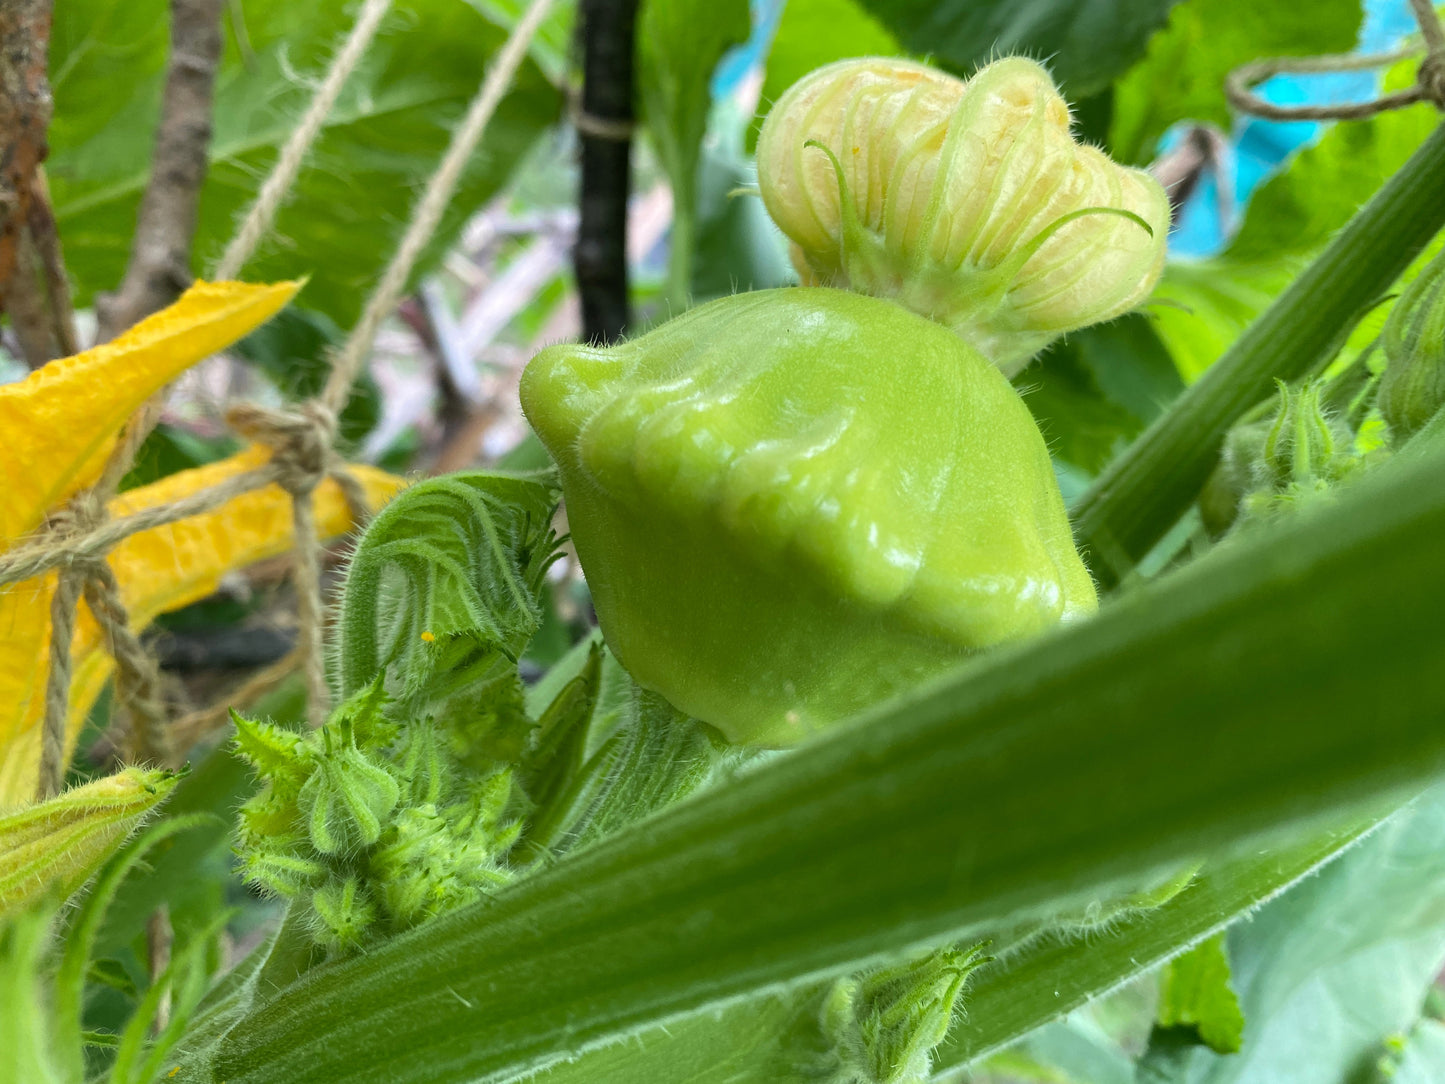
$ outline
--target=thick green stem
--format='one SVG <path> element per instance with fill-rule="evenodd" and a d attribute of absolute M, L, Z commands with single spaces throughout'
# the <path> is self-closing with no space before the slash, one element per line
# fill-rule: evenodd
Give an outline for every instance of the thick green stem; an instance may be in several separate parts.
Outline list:
<path fill-rule="evenodd" d="M 1171 957 L 1267 899 L 1334 856 L 1374 820 L 1368 819 L 1339 832 L 1324 832 L 1292 847 L 1250 854 L 1202 873 L 1186 890 L 1157 909 L 1122 918 L 1105 928 L 1070 938 L 1047 936 L 1004 960 L 984 965 L 969 981 L 962 1016 L 934 1059 L 935 1078 L 954 1080 L 957 1070 Z M 739 1080 L 797 1084 L 816 1078 L 804 1072 L 807 1053 L 817 1041 L 819 1008 L 827 983 L 737 1003 L 718 1014 L 699 1013 L 582 1055 L 532 1078 L 533 1084 L 634 1084 L 638 1081 L 686 1081 L 690 1084 L 736 1084 Z M 989 944 L 989 953 L 1004 946 Z"/>
<path fill-rule="evenodd" d="M 695 212 L 692 206 L 675 205 L 674 216 L 671 233 L 669 255 L 667 299 L 671 308 L 671 314 L 675 316 L 685 312 L 691 303 L 693 269 Z"/>
<path fill-rule="evenodd" d="M 482 904 L 456 911 L 355 959 L 314 970 L 236 1027 L 211 1065 L 189 1064 L 180 1080 L 440 1082 L 502 1078 L 672 1017 L 766 989 L 844 973 L 908 949 L 974 935 L 1133 887 L 1150 871 L 1195 857 L 1227 855 L 1369 802 L 1404 796 L 1445 772 L 1445 623 L 1439 539 L 1445 536 L 1445 456 L 1435 454 L 1347 490 L 1340 502 L 1255 539 L 1244 539 L 1107 607 L 1096 619 L 980 661 L 926 689 L 563 860 Z"/>
<path fill-rule="evenodd" d="M 1396 174 L 1240 339 L 1098 478 L 1073 511 L 1077 538 L 1095 577 L 1106 587 L 1117 584 L 1174 524 L 1196 498 L 1215 463 L 1223 436 L 1245 411 L 1272 393 L 1275 379 L 1291 381 L 1309 372 L 1362 309 L 1383 294 L 1445 223 L 1445 127 L 1435 131 Z"/>

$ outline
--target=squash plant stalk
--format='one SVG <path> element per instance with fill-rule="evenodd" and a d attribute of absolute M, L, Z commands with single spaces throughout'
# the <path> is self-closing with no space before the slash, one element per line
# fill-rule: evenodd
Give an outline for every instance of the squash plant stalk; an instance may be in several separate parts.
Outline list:
<path fill-rule="evenodd" d="M 962 1068 L 1175 955 L 1183 945 L 1205 936 L 1267 900 L 1330 859 L 1375 822 L 1367 817 L 1345 829 L 1323 832 L 1287 849 L 1271 849 L 1205 868 L 1184 892 L 1157 908 L 1123 918 L 1082 938 L 1044 937 L 1002 963 L 984 966 L 969 980 L 963 1012 L 934 1056 L 931 1081 L 960 1080 Z M 598 1048 L 531 1078 L 535 1084 L 633 1084 L 637 1081 L 687 1080 L 689 1084 L 735 1084 L 739 1081 L 785 1081 L 797 1074 L 797 1042 L 815 1023 L 827 983 L 804 986 L 781 996 L 763 996 L 738 1002 L 716 1013 L 698 1013 L 637 1034 L 634 1040 Z"/>
<path fill-rule="evenodd" d="M 1106 469 L 1073 509 L 1078 545 L 1101 588 L 1116 586 L 1166 533 L 1198 495 L 1215 464 L 1219 447 L 1227 431 L 1249 408 L 1273 393 L 1275 379 L 1291 381 L 1310 372 L 1360 310 L 1383 294 L 1445 223 L 1445 128 L 1437 129 L 1319 256 L 1167 412 Z"/>
<path fill-rule="evenodd" d="M 1445 770 L 1445 678 L 1438 540 L 1445 531 L 1445 491 L 1433 483 L 1445 461 L 1438 453 L 1354 488 L 1337 503 L 1254 540 L 1243 540 L 1109 607 L 1094 621 L 991 656 L 781 759 L 562 861 L 482 904 L 457 911 L 354 960 L 316 970 L 239 1024 L 207 1065 L 192 1062 L 178 1079 L 361 1081 L 504 1079 L 673 1016 L 777 986 L 840 974 L 902 950 L 1004 926 L 1101 893 L 1171 861 L 1264 841 L 1378 801 L 1403 798 Z"/>

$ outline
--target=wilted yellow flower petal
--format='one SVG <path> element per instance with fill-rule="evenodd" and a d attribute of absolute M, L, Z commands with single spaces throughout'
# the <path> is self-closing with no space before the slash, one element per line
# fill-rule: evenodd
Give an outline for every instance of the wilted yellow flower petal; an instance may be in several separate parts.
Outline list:
<path fill-rule="evenodd" d="M 1162 268 L 1170 211 L 1163 188 L 1145 172 L 1123 167 L 1071 136 L 1069 110 L 1045 69 L 1032 60 L 1011 56 L 987 65 L 966 82 L 913 61 L 888 58 L 853 58 L 822 67 L 793 85 L 770 112 L 758 141 L 759 189 L 769 213 L 791 243 L 791 255 L 805 284 L 831 285 L 890 299 L 950 327 L 1010 376 L 1058 334 L 1119 315 L 1146 299 Z"/>
<path fill-rule="evenodd" d="M 67 791 L 45 801 L 0 816 L 0 921 L 34 902 L 55 887 L 66 896 L 81 886 L 107 859 L 144 817 L 174 789 L 179 776 L 167 771 L 132 767 Z"/>
<path fill-rule="evenodd" d="M 144 401 L 186 369 L 243 337 L 282 308 L 301 287 L 299 281 L 266 285 L 197 282 L 174 304 L 147 318 L 110 343 L 47 364 L 22 381 L 0 386 L 0 475 L 6 482 L 0 497 L 0 548 L 39 525 L 47 511 L 97 479 L 121 427 Z"/>
<path fill-rule="evenodd" d="M 274 484 L 236 497 L 214 511 L 134 534 L 118 545 L 109 558 L 134 628 L 141 629 L 158 615 L 213 594 L 225 573 L 288 551 L 294 543 L 290 495 Z M 56 579 L 52 574 L 7 587 L 0 595 L 0 808 L 30 799 L 36 786 L 47 667 L 50 602 Z M 126 492 L 109 503 L 110 515 L 119 518 L 212 487 L 229 478 L 265 464 L 270 450 L 255 446 L 225 460 L 172 475 L 153 484 Z M 84 603 L 79 609 L 73 645 L 67 755 L 114 664 L 102 647 L 102 631 Z M 313 494 L 318 533 L 324 538 L 340 536 L 353 527 L 351 516 L 339 485 L 326 479 Z M 403 486 L 402 479 L 359 464 L 350 468 L 362 485 L 374 511 Z"/>

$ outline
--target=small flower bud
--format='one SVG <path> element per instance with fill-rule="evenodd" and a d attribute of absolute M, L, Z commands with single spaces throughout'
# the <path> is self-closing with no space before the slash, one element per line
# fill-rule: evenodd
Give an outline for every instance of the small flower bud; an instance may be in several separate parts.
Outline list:
<path fill-rule="evenodd" d="M 1201 508 L 1206 528 L 1217 537 L 1238 522 L 1266 517 L 1277 511 L 1326 494 L 1355 470 L 1360 462 L 1354 451 L 1353 435 L 1343 418 L 1325 408 L 1322 401 L 1323 383 L 1312 380 L 1296 391 L 1279 381 L 1277 407 L 1273 419 L 1248 421 L 1233 428 L 1224 441 L 1219 464 L 1201 495 Z"/>
<path fill-rule="evenodd" d="M 170 794 L 179 779 L 176 773 L 130 767 L 115 774 L 69 790 L 48 800 L 0 815 L 0 920 L 22 910 L 53 889 L 66 896 L 77 889 L 99 869 L 154 807 Z"/>
<path fill-rule="evenodd" d="M 376 909 L 365 889 L 355 877 L 335 878 L 316 891 L 312 897 L 313 927 L 317 942 L 334 953 L 350 952 L 360 946 L 373 931 L 377 918 Z"/>
<path fill-rule="evenodd" d="M 1395 303 L 1383 329 L 1382 344 L 1387 363 L 1379 385 L 1377 404 L 1396 439 L 1403 440 L 1414 434 L 1445 406 L 1445 252 L 1435 258 L 1410 284 Z"/>
<path fill-rule="evenodd" d="M 247 882 L 265 891 L 289 899 L 323 882 L 328 874 L 327 866 L 298 847 L 287 847 L 275 840 L 257 839 L 243 847 L 239 870 Z"/>
<path fill-rule="evenodd" d="M 1268 478 L 1279 488 L 1292 484 L 1307 486 L 1335 481 L 1352 444 L 1352 434 L 1339 419 L 1324 412 L 1320 402 L 1320 383 L 1312 380 L 1294 394 L 1282 382 L 1279 387 L 1280 407 L 1265 440 L 1262 461 Z"/>
<path fill-rule="evenodd" d="M 823 1004 L 822 1030 L 831 1043 L 829 1079 L 850 1084 L 920 1084 L 929 1079 L 933 1051 L 945 1039 L 969 974 L 989 959 L 980 955 L 981 945 L 966 951 L 949 949 L 931 952 L 904 964 L 881 968 L 836 981 Z"/>
<path fill-rule="evenodd" d="M 402 810 L 384 844 L 375 851 L 370 862 L 370 872 L 390 921 L 398 928 L 407 928 L 442 912 L 470 902 L 510 881 L 510 874 L 495 862 L 490 839 L 439 812 L 432 806 L 426 805 Z"/>
<path fill-rule="evenodd" d="M 399 774 L 405 785 L 405 802 L 409 805 L 435 804 L 440 801 L 447 778 L 447 766 L 433 720 L 416 720 L 407 727 L 395 759 Z"/>
<path fill-rule="evenodd" d="M 834 285 L 893 299 L 952 328 L 1010 376 L 1059 334 L 1118 316 L 1146 299 L 1161 272 L 1170 217 L 1168 200 L 1160 184 L 1143 171 L 1120 167 L 1100 151 L 1072 139 L 1068 107 L 1041 65 L 1020 56 L 995 61 L 965 82 L 912 61 L 880 58 L 847 59 L 818 69 L 789 88 L 765 120 L 757 147 L 759 186 L 766 208 L 791 243 L 791 254 L 805 284 Z"/>
<path fill-rule="evenodd" d="M 301 736 L 295 732 L 273 724 L 247 719 L 232 710 L 231 715 L 236 728 L 235 751 L 252 766 L 260 778 L 280 783 L 284 789 L 296 790 L 311 772 L 312 764 Z"/>
<path fill-rule="evenodd" d="M 339 738 L 332 740 L 332 727 L 325 728 L 326 748 L 320 756 L 317 768 L 300 790 L 299 805 L 313 846 L 322 854 L 334 854 L 373 844 L 379 839 L 386 818 L 396 806 L 400 797 L 400 786 L 391 774 L 356 748 L 349 725 L 342 719 Z"/>

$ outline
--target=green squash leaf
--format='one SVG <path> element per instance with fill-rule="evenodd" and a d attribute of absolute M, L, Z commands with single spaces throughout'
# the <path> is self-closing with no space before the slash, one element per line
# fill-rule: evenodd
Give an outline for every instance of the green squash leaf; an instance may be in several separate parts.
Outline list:
<path fill-rule="evenodd" d="M 576 21 L 577 5 L 571 1 L 554 5 L 544 18 L 529 47 L 529 54 L 550 80 L 560 86 L 566 77 Z M 468 4 L 484 14 L 497 25 L 510 27 L 520 20 L 528 6 L 525 0 L 464 0 Z"/>
<path fill-rule="evenodd" d="M 864 0 L 862 5 L 914 53 L 930 55 L 935 62 L 965 74 L 999 55 L 1023 54 L 1047 61 L 1055 78 L 1071 99 L 1102 91 L 1141 57 L 1151 34 L 1163 24 L 1175 0 L 1036 0 L 1025 4 L 1004 0 Z"/>
<path fill-rule="evenodd" d="M 669 299 L 675 315 L 689 304 L 697 220 L 699 158 L 711 104 L 710 79 L 725 50 L 746 41 L 752 28 L 747 0 L 650 0 L 642 5 L 637 32 L 638 85 L 644 116 L 673 190 L 673 219 L 669 260 Z"/>
<path fill-rule="evenodd" d="M 1233 1054 L 1240 1049 L 1245 1022 L 1237 996 L 1231 984 L 1231 971 L 1224 936 L 1215 935 L 1165 967 L 1157 1020 L 1160 1028 L 1182 1027 L 1194 1031 L 1202 1043 L 1218 1054 Z"/>
<path fill-rule="evenodd" d="M 474 8 L 457 0 L 399 0 L 333 109 L 269 241 L 244 272 L 257 281 L 309 273 L 306 304 L 349 326 L 404 229 L 417 187 L 433 170 L 505 31 Z M 147 180 L 168 49 L 168 20 L 165 0 L 74 0 L 57 8 L 51 42 L 51 77 L 56 106 L 47 171 L 79 304 L 119 283 L 129 256 L 138 203 Z M 228 5 L 227 44 L 217 83 L 210 171 L 201 196 L 194 269 L 200 272 L 219 256 L 355 15 L 353 5 L 248 0 Z M 515 78 L 422 264 L 440 257 L 468 216 L 502 185 L 536 138 L 559 115 L 559 95 L 531 62 Z"/>
<path fill-rule="evenodd" d="M 1224 79 L 1234 68 L 1263 57 L 1312 55 L 1349 52 L 1356 43 L 1362 16 L 1360 0 L 1325 0 L 1305 6 L 1286 3 L 1241 4 L 1236 0 L 1192 0 L 1173 6 L 1167 26 L 1149 39 L 1146 56 L 1116 83 L 1109 143 L 1112 156 L 1123 162 L 1145 164 L 1154 156 L 1159 139 L 1173 123 L 1186 120 L 1214 124 L 1227 130 L 1233 117 L 1224 94 Z"/>
<path fill-rule="evenodd" d="M 1173 361 L 1148 318 L 1133 313 L 1118 320 L 1077 331 L 1050 347 L 1038 361 L 1030 365 L 1015 380 L 1047 441 L 1052 456 L 1089 474 L 1095 474 L 1129 441 L 1155 419 L 1184 388 Z"/>
<path fill-rule="evenodd" d="M 515 662 L 540 624 L 542 577 L 555 555 L 556 541 L 550 525 L 557 498 L 548 476 L 468 472 L 428 480 L 404 491 L 384 507 L 363 533 L 347 575 L 340 608 L 338 670 L 343 695 L 350 698 L 390 667 L 401 698 L 425 694 L 435 701 L 466 687 L 500 654 L 515 681 Z"/>
<path fill-rule="evenodd" d="M 1391 1036 L 1408 1032 L 1418 1019 L 1423 998 L 1445 961 L 1445 790 L 1436 788 L 1394 817 L 1313 878 L 1299 884 L 1229 931 L 1229 954 L 1246 1023 L 1240 1052 L 1222 1056 L 1197 1045 L 1176 1061 L 1173 1072 L 1155 1077 L 1170 1084 L 1308 1084 L 1349 1080 Z"/>
<path fill-rule="evenodd" d="M 1390 1084 L 1432 1084 L 1445 1078 L 1445 1024 L 1432 1018 L 1421 1021 L 1406 1039 L 1402 1056 L 1398 1066 L 1390 1080 Z"/>
<path fill-rule="evenodd" d="M 1136 1084 L 1134 1062 L 1119 1044 L 1086 1015 L 1074 1014 L 1037 1029 L 1016 1044 L 996 1055 L 979 1067 L 991 1083 L 996 1073 L 1012 1084 Z"/>

